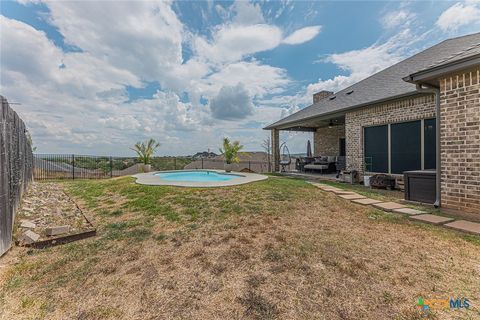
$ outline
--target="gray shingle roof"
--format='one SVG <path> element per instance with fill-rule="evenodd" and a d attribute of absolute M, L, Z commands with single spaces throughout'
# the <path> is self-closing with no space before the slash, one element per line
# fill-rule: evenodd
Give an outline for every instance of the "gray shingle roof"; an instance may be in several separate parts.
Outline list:
<path fill-rule="evenodd" d="M 404 81 L 403 78 L 409 75 L 437 64 L 461 57 L 465 58 L 465 54 L 476 52 L 480 43 L 480 33 L 473 34 L 446 40 L 383 70 L 340 91 L 335 94 L 334 99 L 326 98 L 268 126 L 264 129 L 281 128 L 286 128 L 296 126 L 301 121 L 319 116 L 337 113 L 367 105 L 410 95 L 416 94 L 415 85 Z M 353 91 L 350 95 L 346 93 Z"/>
<path fill-rule="evenodd" d="M 446 58 L 436 62 L 424 69 L 419 71 L 421 71 L 426 70 L 434 68 L 443 66 L 449 64 L 475 56 L 480 54 L 480 40 L 479 42 L 467 48 L 458 51 L 452 55 Z"/>

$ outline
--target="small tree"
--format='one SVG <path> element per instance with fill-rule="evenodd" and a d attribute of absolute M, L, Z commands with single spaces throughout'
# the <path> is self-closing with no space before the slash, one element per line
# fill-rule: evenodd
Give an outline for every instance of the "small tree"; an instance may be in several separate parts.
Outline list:
<path fill-rule="evenodd" d="M 262 148 L 264 149 L 266 153 L 266 157 L 267 165 L 268 172 L 271 172 L 271 141 L 270 137 L 265 138 L 262 143 Z"/>
<path fill-rule="evenodd" d="M 148 141 L 144 142 L 137 142 L 131 150 L 135 151 L 138 155 L 140 160 L 144 165 L 148 165 L 151 161 L 152 156 L 160 145 L 161 144 L 157 142 L 153 139 L 149 139 Z"/>
<path fill-rule="evenodd" d="M 238 156 L 239 151 L 243 148 L 243 144 L 241 146 L 239 141 L 234 141 L 232 144 L 228 138 L 224 138 L 223 141 L 223 149 L 221 148 L 219 149 L 220 153 L 224 156 L 225 161 L 227 164 L 238 163 L 240 160 Z"/>

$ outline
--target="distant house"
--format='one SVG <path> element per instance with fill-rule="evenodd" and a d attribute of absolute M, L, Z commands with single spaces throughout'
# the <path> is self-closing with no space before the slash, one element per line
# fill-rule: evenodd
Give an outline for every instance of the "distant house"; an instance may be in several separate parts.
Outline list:
<path fill-rule="evenodd" d="M 191 157 L 196 160 L 198 159 L 205 158 L 213 158 L 217 156 L 217 154 L 213 152 L 209 152 L 205 151 L 203 152 L 198 152 L 194 155 Z"/>
<path fill-rule="evenodd" d="M 346 88 L 336 93 L 324 91 L 314 94 L 313 104 L 266 127 L 272 134 L 275 169 L 279 169 L 279 130 L 314 132 L 314 155 L 345 156 L 347 170 L 356 170 L 362 173 L 388 173 L 401 176 L 404 171 L 441 168 L 437 172 L 436 204 L 448 209 L 459 210 L 480 214 L 480 32 L 444 41 Z"/>

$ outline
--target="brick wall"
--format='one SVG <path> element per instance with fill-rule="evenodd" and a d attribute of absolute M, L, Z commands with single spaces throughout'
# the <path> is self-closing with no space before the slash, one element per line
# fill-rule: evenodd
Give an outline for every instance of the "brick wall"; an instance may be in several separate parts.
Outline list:
<path fill-rule="evenodd" d="M 331 156 L 338 156 L 340 147 L 339 138 L 345 138 L 345 125 L 338 125 L 331 128 L 328 127 L 318 128 L 314 135 L 314 155 Z"/>
<path fill-rule="evenodd" d="M 441 102 L 441 150 L 442 172 L 442 206 L 445 208 L 480 214 L 480 67 L 440 78 Z"/>
<path fill-rule="evenodd" d="M 345 120 L 346 152 L 347 170 L 356 170 L 363 173 L 363 127 L 367 126 L 388 124 L 389 123 L 403 122 L 435 117 L 434 95 L 418 95 L 413 97 L 370 106 L 346 113 Z"/>

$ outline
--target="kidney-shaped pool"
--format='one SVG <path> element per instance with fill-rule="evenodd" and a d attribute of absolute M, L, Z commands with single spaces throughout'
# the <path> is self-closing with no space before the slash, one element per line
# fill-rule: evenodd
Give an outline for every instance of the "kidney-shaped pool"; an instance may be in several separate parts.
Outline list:
<path fill-rule="evenodd" d="M 253 173 L 229 173 L 219 170 L 175 170 L 173 171 L 164 171 L 138 174 L 134 175 L 137 184 L 152 185 L 166 185 L 190 187 L 216 187 L 237 185 L 267 179 L 267 176 Z"/>
<path fill-rule="evenodd" d="M 238 178 L 243 177 L 242 175 L 233 174 L 229 173 L 221 173 L 213 171 L 184 171 L 164 172 L 156 173 L 155 175 L 160 177 L 161 179 L 169 181 L 176 181 L 199 182 L 208 182 L 227 181 Z"/>

